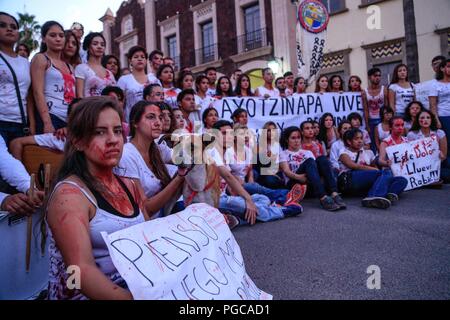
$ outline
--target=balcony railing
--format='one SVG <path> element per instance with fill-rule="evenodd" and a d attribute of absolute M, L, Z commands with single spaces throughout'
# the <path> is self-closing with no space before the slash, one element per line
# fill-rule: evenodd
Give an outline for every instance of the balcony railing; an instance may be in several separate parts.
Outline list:
<path fill-rule="evenodd" d="M 238 53 L 243 53 L 249 51 L 267 46 L 268 43 L 267 38 L 267 29 L 265 28 L 253 31 L 237 37 L 237 47 Z"/>
<path fill-rule="evenodd" d="M 216 60 L 218 55 L 218 48 L 217 44 L 213 44 L 213 45 L 206 46 L 202 48 L 193 51 L 193 65 L 201 65 L 206 63 L 211 62 Z"/>

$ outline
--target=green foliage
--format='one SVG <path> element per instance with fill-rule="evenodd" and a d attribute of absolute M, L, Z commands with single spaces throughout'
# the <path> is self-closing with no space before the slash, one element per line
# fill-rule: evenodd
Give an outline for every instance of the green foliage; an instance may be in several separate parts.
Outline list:
<path fill-rule="evenodd" d="M 35 19 L 35 15 L 31 15 L 27 13 L 18 13 L 19 28 L 19 32 L 20 36 L 19 41 L 20 43 L 24 43 L 33 51 L 39 48 L 39 43 L 38 38 L 39 40 L 41 26 L 39 24 Z"/>

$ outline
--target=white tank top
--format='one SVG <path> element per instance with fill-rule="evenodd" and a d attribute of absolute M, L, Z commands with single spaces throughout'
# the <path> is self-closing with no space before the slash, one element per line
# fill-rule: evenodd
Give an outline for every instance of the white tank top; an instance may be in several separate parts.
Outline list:
<path fill-rule="evenodd" d="M 96 214 L 89 223 L 90 229 L 90 235 L 92 246 L 92 252 L 97 266 L 111 281 L 120 286 L 124 287 L 126 284 L 115 267 L 110 257 L 108 249 L 100 232 L 106 232 L 110 234 L 137 224 L 145 222 L 144 216 L 130 194 L 129 196 L 135 210 L 135 214 L 131 217 L 120 216 L 117 214 L 109 212 L 99 207 L 98 203 L 91 197 L 87 191 L 74 182 L 65 180 L 58 183 L 53 190 L 55 190 L 62 184 L 69 184 L 79 189 L 96 208 Z M 53 237 L 50 228 L 47 227 L 49 236 L 49 252 L 50 260 L 48 296 L 50 300 L 70 299 L 75 300 L 86 300 L 89 299 L 78 290 L 69 290 L 66 285 L 68 277 L 66 265 Z M 126 188 L 125 192 L 130 193 Z"/>
<path fill-rule="evenodd" d="M 370 95 L 367 87 L 365 90 L 367 98 L 369 115 L 369 119 L 380 119 L 380 110 L 384 105 L 384 98 L 385 100 L 384 93 L 384 86 L 382 86 L 379 94 L 375 96 Z"/>
<path fill-rule="evenodd" d="M 378 134 L 379 136 L 379 140 L 382 141 L 385 139 L 387 139 L 390 135 L 390 131 L 388 130 L 389 131 L 384 131 L 382 125 L 382 123 L 381 123 L 377 125 Z"/>
<path fill-rule="evenodd" d="M 67 122 L 67 114 L 68 106 L 75 97 L 75 76 L 70 66 L 66 62 L 66 64 L 70 71 L 70 74 L 64 74 L 52 64 L 51 60 L 44 54 L 50 65 L 45 74 L 45 80 L 44 93 L 49 111 L 49 113 L 66 122 Z"/>

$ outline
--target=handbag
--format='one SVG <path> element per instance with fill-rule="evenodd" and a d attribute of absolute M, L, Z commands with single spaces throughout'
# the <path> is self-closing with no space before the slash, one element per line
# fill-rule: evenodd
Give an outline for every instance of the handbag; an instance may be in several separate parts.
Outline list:
<path fill-rule="evenodd" d="M 348 192 L 351 188 L 352 184 L 352 170 L 350 170 L 342 173 L 338 176 L 338 180 L 337 182 L 339 191 L 344 194 Z M 359 151 L 355 160 L 355 163 L 358 163 L 359 158 L 361 153 L 361 151 Z"/>
<path fill-rule="evenodd" d="M 18 100 L 21 117 L 22 120 L 23 132 L 25 136 L 30 135 L 31 131 L 27 120 L 25 116 L 24 108 L 17 78 L 16 74 L 13 69 L 9 63 L 4 56 L 0 53 L 0 57 L 5 63 L 9 69 L 12 75 L 14 82 L 16 93 Z"/>

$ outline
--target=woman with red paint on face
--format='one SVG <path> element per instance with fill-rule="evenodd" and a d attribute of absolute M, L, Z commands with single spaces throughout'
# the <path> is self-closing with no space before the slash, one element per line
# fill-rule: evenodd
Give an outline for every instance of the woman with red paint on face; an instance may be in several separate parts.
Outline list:
<path fill-rule="evenodd" d="M 386 151 L 387 147 L 404 143 L 408 142 L 408 140 L 405 136 L 404 138 L 405 126 L 404 118 L 397 116 L 390 118 L 389 123 L 390 131 L 390 135 L 386 138 L 380 143 L 379 152 L 379 158 L 378 163 L 380 167 L 390 168 L 391 164 L 391 160 L 388 159 Z M 384 106 L 381 110 L 386 109 Z M 390 109 L 392 113 L 392 109 L 388 107 Z"/>
<path fill-rule="evenodd" d="M 106 245 L 100 232 L 112 233 L 148 220 L 149 203 L 139 183 L 128 178 L 120 178 L 113 173 L 113 168 L 117 166 L 122 156 L 124 141 L 122 133 L 122 113 L 114 99 L 104 97 L 91 97 L 82 100 L 70 115 L 68 130 L 68 140 L 62 166 L 58 174 L 56 184 L 48 200 L 46 220 L 49 228 L 50 252 L 49 299 L 132 299 L 132 295 L 127 289 L 126 284 L 112 262 Z M 68 276 L 67 267 L 72 265 L 80 267 L 81 289 L 68 289 L 67 284 Z"/>

